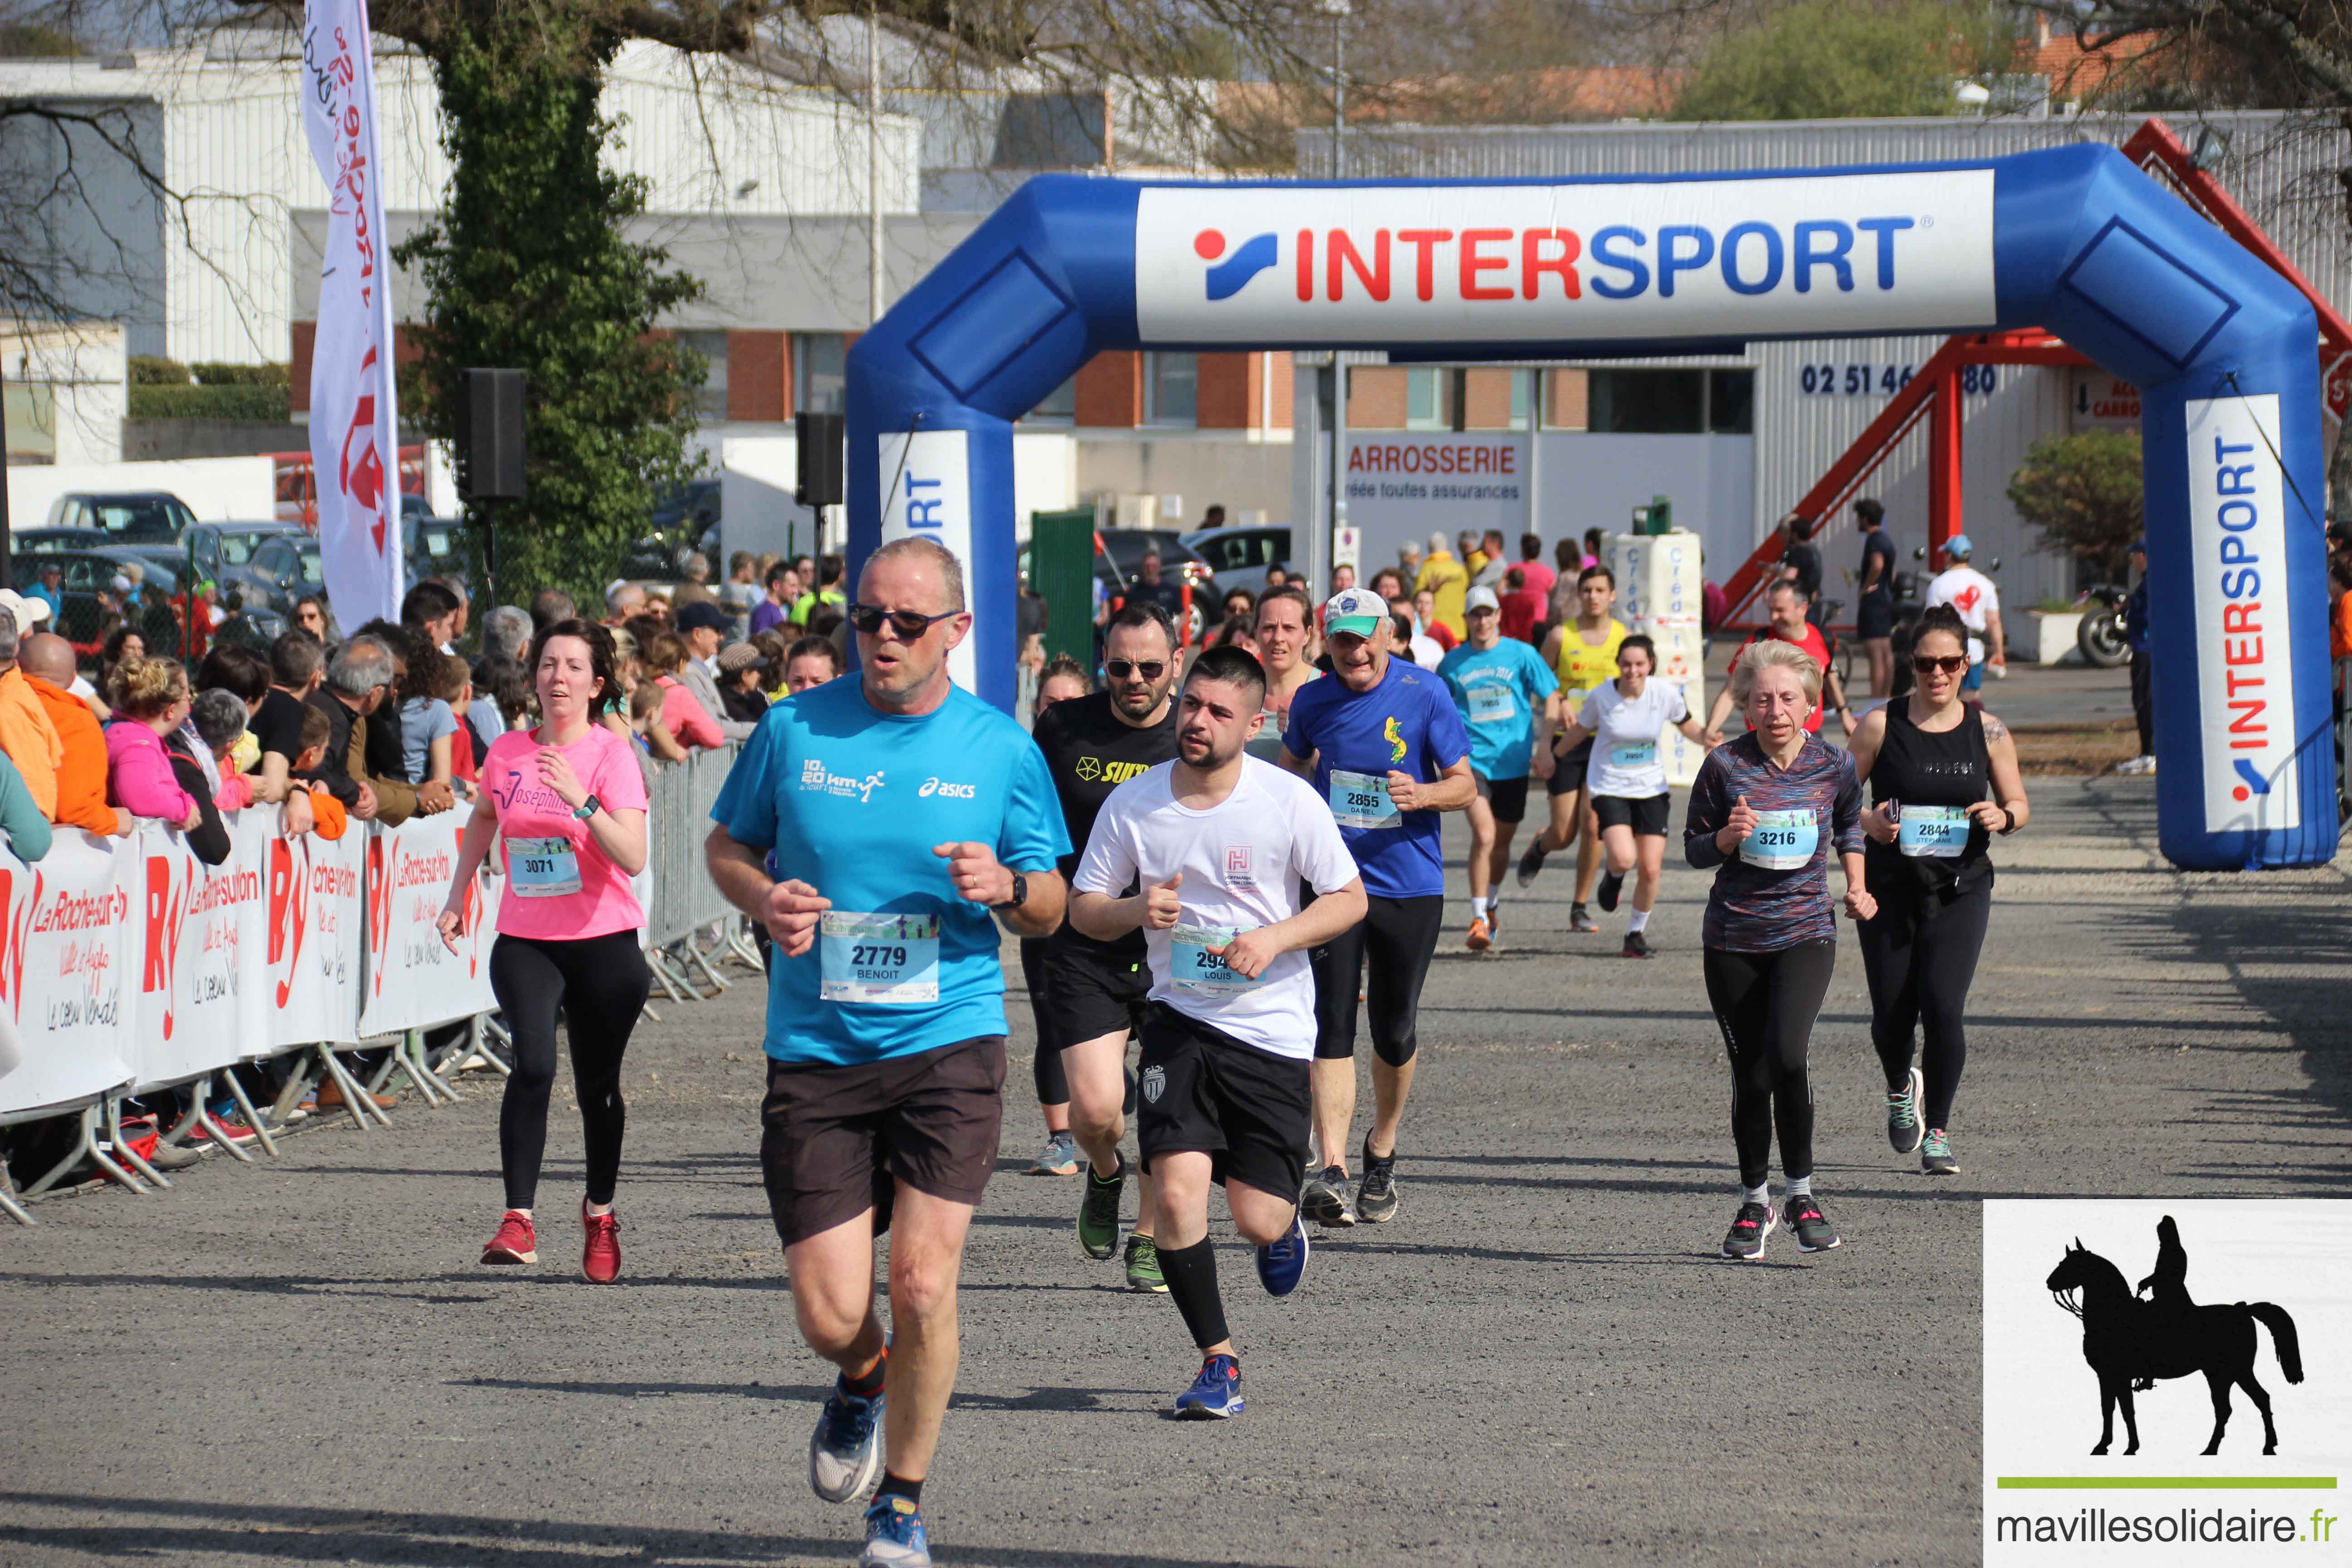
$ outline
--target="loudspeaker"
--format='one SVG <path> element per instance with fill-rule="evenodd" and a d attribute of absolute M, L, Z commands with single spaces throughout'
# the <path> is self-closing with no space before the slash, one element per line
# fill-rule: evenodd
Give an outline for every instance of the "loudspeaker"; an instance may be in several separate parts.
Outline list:
<path fill-rule="evenodd" d="M 841 504 L 845 499 L 845 416 L 838 413 L 800 413 L 795 416 L 799 473 L 794 496 L 799 504 L 811 508 Z"/>
<path fill-rule="evenodd" d="M 456 486 L 461 497 L 470 500 L 520 500 L 526 497 L 524 425 L 525 373 L 518 369 L 461 369 L 454 444 Z"/>

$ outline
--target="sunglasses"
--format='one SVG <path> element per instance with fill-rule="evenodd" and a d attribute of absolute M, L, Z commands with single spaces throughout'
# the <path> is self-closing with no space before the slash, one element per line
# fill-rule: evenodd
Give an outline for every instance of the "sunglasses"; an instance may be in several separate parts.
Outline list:
<path fill-rule="evenodd" d="M 1965 672 L 1970 662 L 1966 655 L 1946 657 L 1916 655 L 1912 658 L 1912 666 L 1916 673 L 1926 674 L 1938 670 L 1947 675 L 1958 675 Z"/>
<path fill-rule="evenodd" d="M 933 624 L 963 613 L 959 611 L 929 616 L 912 611 L 886 611 L 880 607 L 853 603 L 845 611 L 846 617 L 859 634 L 878 637 L 886 620 L 902 640 L 910 642 L 923 637 Z"/>
<path fill-rule="evenodd" d="M 1159 680 L 1169 668 L 1165 661 L 1133 661 L 1122 659 L 1106 660 L 1105 670 L 1111 679 L 1123 681 L 1133 676 L 1139 676 L 1147 682 Z"/>

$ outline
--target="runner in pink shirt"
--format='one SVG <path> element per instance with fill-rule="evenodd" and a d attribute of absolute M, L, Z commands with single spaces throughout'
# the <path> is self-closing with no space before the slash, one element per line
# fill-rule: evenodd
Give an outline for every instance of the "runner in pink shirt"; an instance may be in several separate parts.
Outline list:
<path fill-rule="evenodd" d="M 604 627 L 569 618 L 542 630 L 530 653 L 541 723 L 534 730 L 508 731 L 492 742 L 479 767 L 480 787 L 438 929 L 453 951 L 473 915 L 467 894 L 498 836 L 508 879 L 489 965 L 493 988 L 511 1031 L 515 1058 L 500 1113 L 500 1150 L 507 1210 L 481 1260 L 487 1265 L 536 1262 L 533 1209 L 556 1063 L 556 1016 L 566 1021 L 586 1147 L 583 1273 L 592 1282 L 611 1282 L 619 1273 L 618 1220 L 612 1211 L 626 1116 L 618 1084 L 622 1058 L 652 982 L 638 942 L 645 918 L 628 882 L 647 862 L 646 791 L 629 742 L 596 721 L 619 698 L 613 641 Z"/>

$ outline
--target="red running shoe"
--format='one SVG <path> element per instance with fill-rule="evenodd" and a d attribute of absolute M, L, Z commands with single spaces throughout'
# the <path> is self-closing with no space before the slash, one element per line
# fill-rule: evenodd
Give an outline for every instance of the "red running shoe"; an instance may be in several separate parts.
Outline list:
<path fill-rule="evenodd" d="M 583 1276 L 593 1283 L 610 1283 L 616 1279 L 621 1268 L 621 1252 L 618 1237 L 619 1226 L 616 1215 L 611 1212 L 602 1215 L 590 1215 L 583 1198 L 583 1217 L 585 1237 L 583 1263 Z"/>
<path fill-rule="evenodd" d="M 535 1233 L 532 1218 L 520 1211 L 509 1210 L 504 1215 L 496 1235 L 483 1251 L 480 1261 L 485 1265 L 517 1265 L 536 1263 Z"/>

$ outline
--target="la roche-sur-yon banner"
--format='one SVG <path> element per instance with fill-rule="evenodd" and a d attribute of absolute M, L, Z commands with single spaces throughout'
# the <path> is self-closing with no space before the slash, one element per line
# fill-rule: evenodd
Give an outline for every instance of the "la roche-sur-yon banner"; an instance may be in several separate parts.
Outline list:
<path fill-rule="evenodd" d="M 372 52 L 365 0 L 308 0 L 305 17 L 302 119 L 309 144 L 330 196 L 311 372 L 310 427 L 319 535 L 325 583 L 341 625 L 354 626 L 374 618 L 396 619 L 404 592 L 390 258 L 384 218 Z"/>

